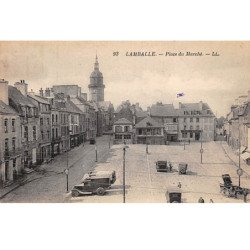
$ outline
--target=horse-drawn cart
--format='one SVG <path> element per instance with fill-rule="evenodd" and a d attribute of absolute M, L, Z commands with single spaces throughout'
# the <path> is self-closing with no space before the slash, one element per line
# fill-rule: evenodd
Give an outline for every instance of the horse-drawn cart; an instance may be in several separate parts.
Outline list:
<path fill-rule="evenodd" d="M 222 178 L 224 183 L 222 184 L 221 182 L 220 187 L 220 192 L 224 194 L 224 195 L 228 197 L 232 197 L 236 198 L 239 196 L 237 195 L 242 195 L 247 196 L 248 192 L 249 194 L 249 189 L 240 187 L 241 186 L 236 186 L 232 184 L 232 182 L 231 178 L 229 174 L 225 174 L 221 176 L 223 177 Z"/>

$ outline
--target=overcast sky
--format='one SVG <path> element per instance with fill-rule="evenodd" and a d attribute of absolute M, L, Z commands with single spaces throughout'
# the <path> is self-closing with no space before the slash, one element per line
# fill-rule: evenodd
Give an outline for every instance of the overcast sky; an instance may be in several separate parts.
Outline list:
<path fill-rule="evenodd" d="M 172 103 L 178 108 L 178 102 L 197 102 L 201 100 L 208 103 L 217 116 L 224 116 L 228 113 L 230 106 L 239 95 L 247 95 L 247 91 L 250 90 L 250 42 L 0 42 L 0 78 L 7 79 L 12 86 L 18 80 L 25 79 L 31 89 L 37 92 L 41 87 L 45 88 L 58 84 L 77 84 L 82 88 L 82 92 L 88 92 L 89 77 L 93 69 L 96 52 L 99 58 L 100 70 L 104 75 L 105 93 L 105 100 L 110 101 L 116 106 L 126 99 L 133 103 L 139 102 L 143 108 L 159 101 L 166 103 Z M 126 52 L 153 51 L 157 53 L 174 52 L 201 52 L 205 55 L 201 57 L 175 56 L 133 57 L 126 56 Z M 214 52 L 218 52 L 221 56 L 205 56 L 206 53 Z M 175 97 L 180 92 L 184 92 L 184 97 L 179 98 Z M 112 56 L 115 51 L 119 51 L 119 56 Z"/>

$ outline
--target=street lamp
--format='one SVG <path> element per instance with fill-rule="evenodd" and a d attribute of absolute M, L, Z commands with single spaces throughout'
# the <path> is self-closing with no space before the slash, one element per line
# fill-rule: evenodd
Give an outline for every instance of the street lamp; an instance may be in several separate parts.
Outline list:
<path fill-rule="evenodd" d="M 185 149 L 185 139 L 184 142 L 183 146 L 184 144 L 184 151 Z"/>
<path fill-rule="evenodd" d="M 69 172 L 68 165 L 66 170 L 65 171 L 66 177 L 67 189 L 67 193 L 69 190 L 69 183 L 68 178 Z"/>
<path fill-rule="evenodd" d="M 201 145 L 200 149 L 201 159 L 201 164 L 203 163 L 202 160 L 203 160 L 202 157 L 203 151 L 202 138 L 203 140 L 202 135 L 202 129 L 201 131 Z"/>
<path fill-rule="evenodd" d="M 95 152 L 96 158 L 95 162 L 99 161 L 98 160 L 98 154 L 97 149 L 97 145 L 95 143 Z"/>
<path fill-rule="evenodd" d="M 69 191 L 69 181 L 68 177 L 69 173 L 69 160 L 68 153 L 70 145 L 70 143 L 68 144 L 68 148 L 66 152 L 66 165 L 67 163 L 65 171 L 66 176 L 66 180 L 67 192 Z M 68 134 L 71 135 L 69 134 L 73 131 L 68 129 Z"/>
<path fill-rule="evenodd" d="M 125 140 L 124 142 L 123 151 L 123 203 L 126 203 L 125 190 L 125 162 L 126 150 L 128 147 L 126 144 Z"/>
<path fill-rule="evenodd" d="M 109 136 L 109 150 L 111 146 L 111 133 Z"/>

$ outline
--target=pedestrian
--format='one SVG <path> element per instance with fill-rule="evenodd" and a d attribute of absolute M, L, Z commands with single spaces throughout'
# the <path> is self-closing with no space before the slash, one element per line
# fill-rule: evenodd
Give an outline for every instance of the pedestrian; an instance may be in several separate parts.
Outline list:
<path fill-rule="evenodd" d="M 178 183 L 178 188 L 181 188 L 181 182 Z"/>
<path fill-rule="evenodd" d="M 189 140 L 189 146 L 190 144 L 190 138 Z"/>
<path fill-rule="evenodd" d="M 244 201 L 246 204 L 247 200 L 247 196 L 248 194 L 247 189 L 244 189 L 243 191 Z"/>
<path fill-rule="evenodd" d="M 198 203 L 205 203 L 203 198 L 201 196 L 198 201 Z"/>
<path fill-rule="evenodd" d="M 210 203 L 214 203 L 215 202 L 211 199 L 210 198 Z"/>
<path fill-rule="evenodd" d="M 173 166 L 172 165 L 170 161 L 169 165 L 169 169 L 171 173 L 172 171 Z"/>
<path fill-rule="evenodd" d="M 148 144 L 146 144 L 146 154 L 148 154 Z"/>

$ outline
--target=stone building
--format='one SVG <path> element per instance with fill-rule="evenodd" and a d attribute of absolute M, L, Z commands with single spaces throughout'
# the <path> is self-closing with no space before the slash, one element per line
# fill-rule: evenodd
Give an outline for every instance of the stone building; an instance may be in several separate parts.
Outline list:
<path fill-rule="evenodd" d="M 178 111 L 174 108 L 173 104 L 164 104 L 161 102 L 157 102 L 157 103 L 152 105 L 148 110 L 150 117 L 151 117 L 156 121 L 163 126 L 164 126 L 165 137 L 165 141 L 178 141 Z"/>
<path fill-rule="evenodd" d="M 85 119 L 85 114 L 79 109 L 77 105 L 76 105 L 70 100 L 70 96 L 67 96 L 67 103 L 69 112 L 69 123 L 70 143 L 70 147 L 73 148 L 80 145 L 80 144 L 84 143 L 85 131 L 85 125 L 84 127 Z"/>
<path fill-rule="evenodd" d="M 115 122 L 114 123 L 113 127 L 114 139 L 114 144 L 120 144 L 125 142 L 128 144 L 129 144 L 133 143 L 134 135 L 133 127 L 133 123 L 125 118 L 121 118 Z"/>
<path fill-rule="evenodd" d="M 148 116 L 135 125 L 135 143 L 140 144 L 165 144 L 164 135 L 164 129 L 163 125 L 162 125 L 150 117 Z"/>
<path fill-rule="evenodd" d="M 35 94 L 34 92 L 29 92 L 28 98 L 38 109 L 39 120 L 38 131 L 38 135 L 37 133 L 39 143 L 38 145 L 37 160 L 38 164 L 42 164 L 44 162 L 49 162 L 51 159 L 51 106 L 49 100 L 45 98 Z"/>
<path fill-rule="evenodd" d="M 179 140 L 201 141 L 213 141 L 215 134 L 215 116 L 210 108 L 207 103 L 200 102 L 198 103 L 179 103 L 178 116 L 178 136 Z"/>
<path fill-rule="evenodd" d="M 21 130 L 20 119 L 19 115 L 13 108 L 9 106 L 8 82 L 3 79 L 0 79 L 0 140 L 0 187 L 7 185 L 14 180 L 21 174 L 23 167 L 22 161 L 21 138 Z"/>
<path fill-rule="evenodd" d="M 63 93 L 65 96 L 69 96 L 70 97 L 70 101 L 79 108 L 84 115 L 82 119 L 84 123 L 80 125 L 83 126 L 84 140 L 88 140 L 92 138 L 95 138 L 97 133 L 97 125 L 95 109 L 91 103 L 86 100 L 86 96 L 81 92 L 81 88 L 77 85 L 54 85 L 52 88 L 52 92 L 55 94 L 59 94 Z"/>
<path fill-rule="evenodd" d="M 21 127 L 21 136 L 22 154 L 22 158 L 24 167 L 33 167 L 37 165 L 37 159 L 39 140 L 38 136 L 39 120 L 39 116 L 38 109 L 28 97 L 27 95 L 28 85 L 23 79 L 19 82 L 15 82 L 14 86 L 9 86 L 9 105 L 19 114 Z"/>
<path fill-rule="evenodd" d="M 132 104 L 131 106 L 131 104 L 128 100 L 123 102 L 119 105 L 114 113 L 114 121 L 116 121 L 122 118 L 125 118 L 133 123 L 133 126 L 137 123 L 144 119 L 144 118 L 148 116 L 148 113 L 141 108 L 139 104 L 140 103 Z"/>
<path fill-rule="evenodd" d="M 109 101 L 105 101 L 101 102 L 98 102 L 97 104 L 100 110 L 101 108 L 102 110 L 103 116 L 103 120 L 102 127 L 103 133 L 106 133 L 111 131 L 114 123 L 114 108 L 113 104 Z"/>
<path fill-rule="evenodd" d="M 240 153 L 243 159 L 250 165 L 250 91 L 248 91 L 248 95 L 239 96 L 231 107 L 231 111 L 228 113 L 224 127 L 224 132 L 227 137 L 227 141 L 229 145 L 235 152 Z"/>

